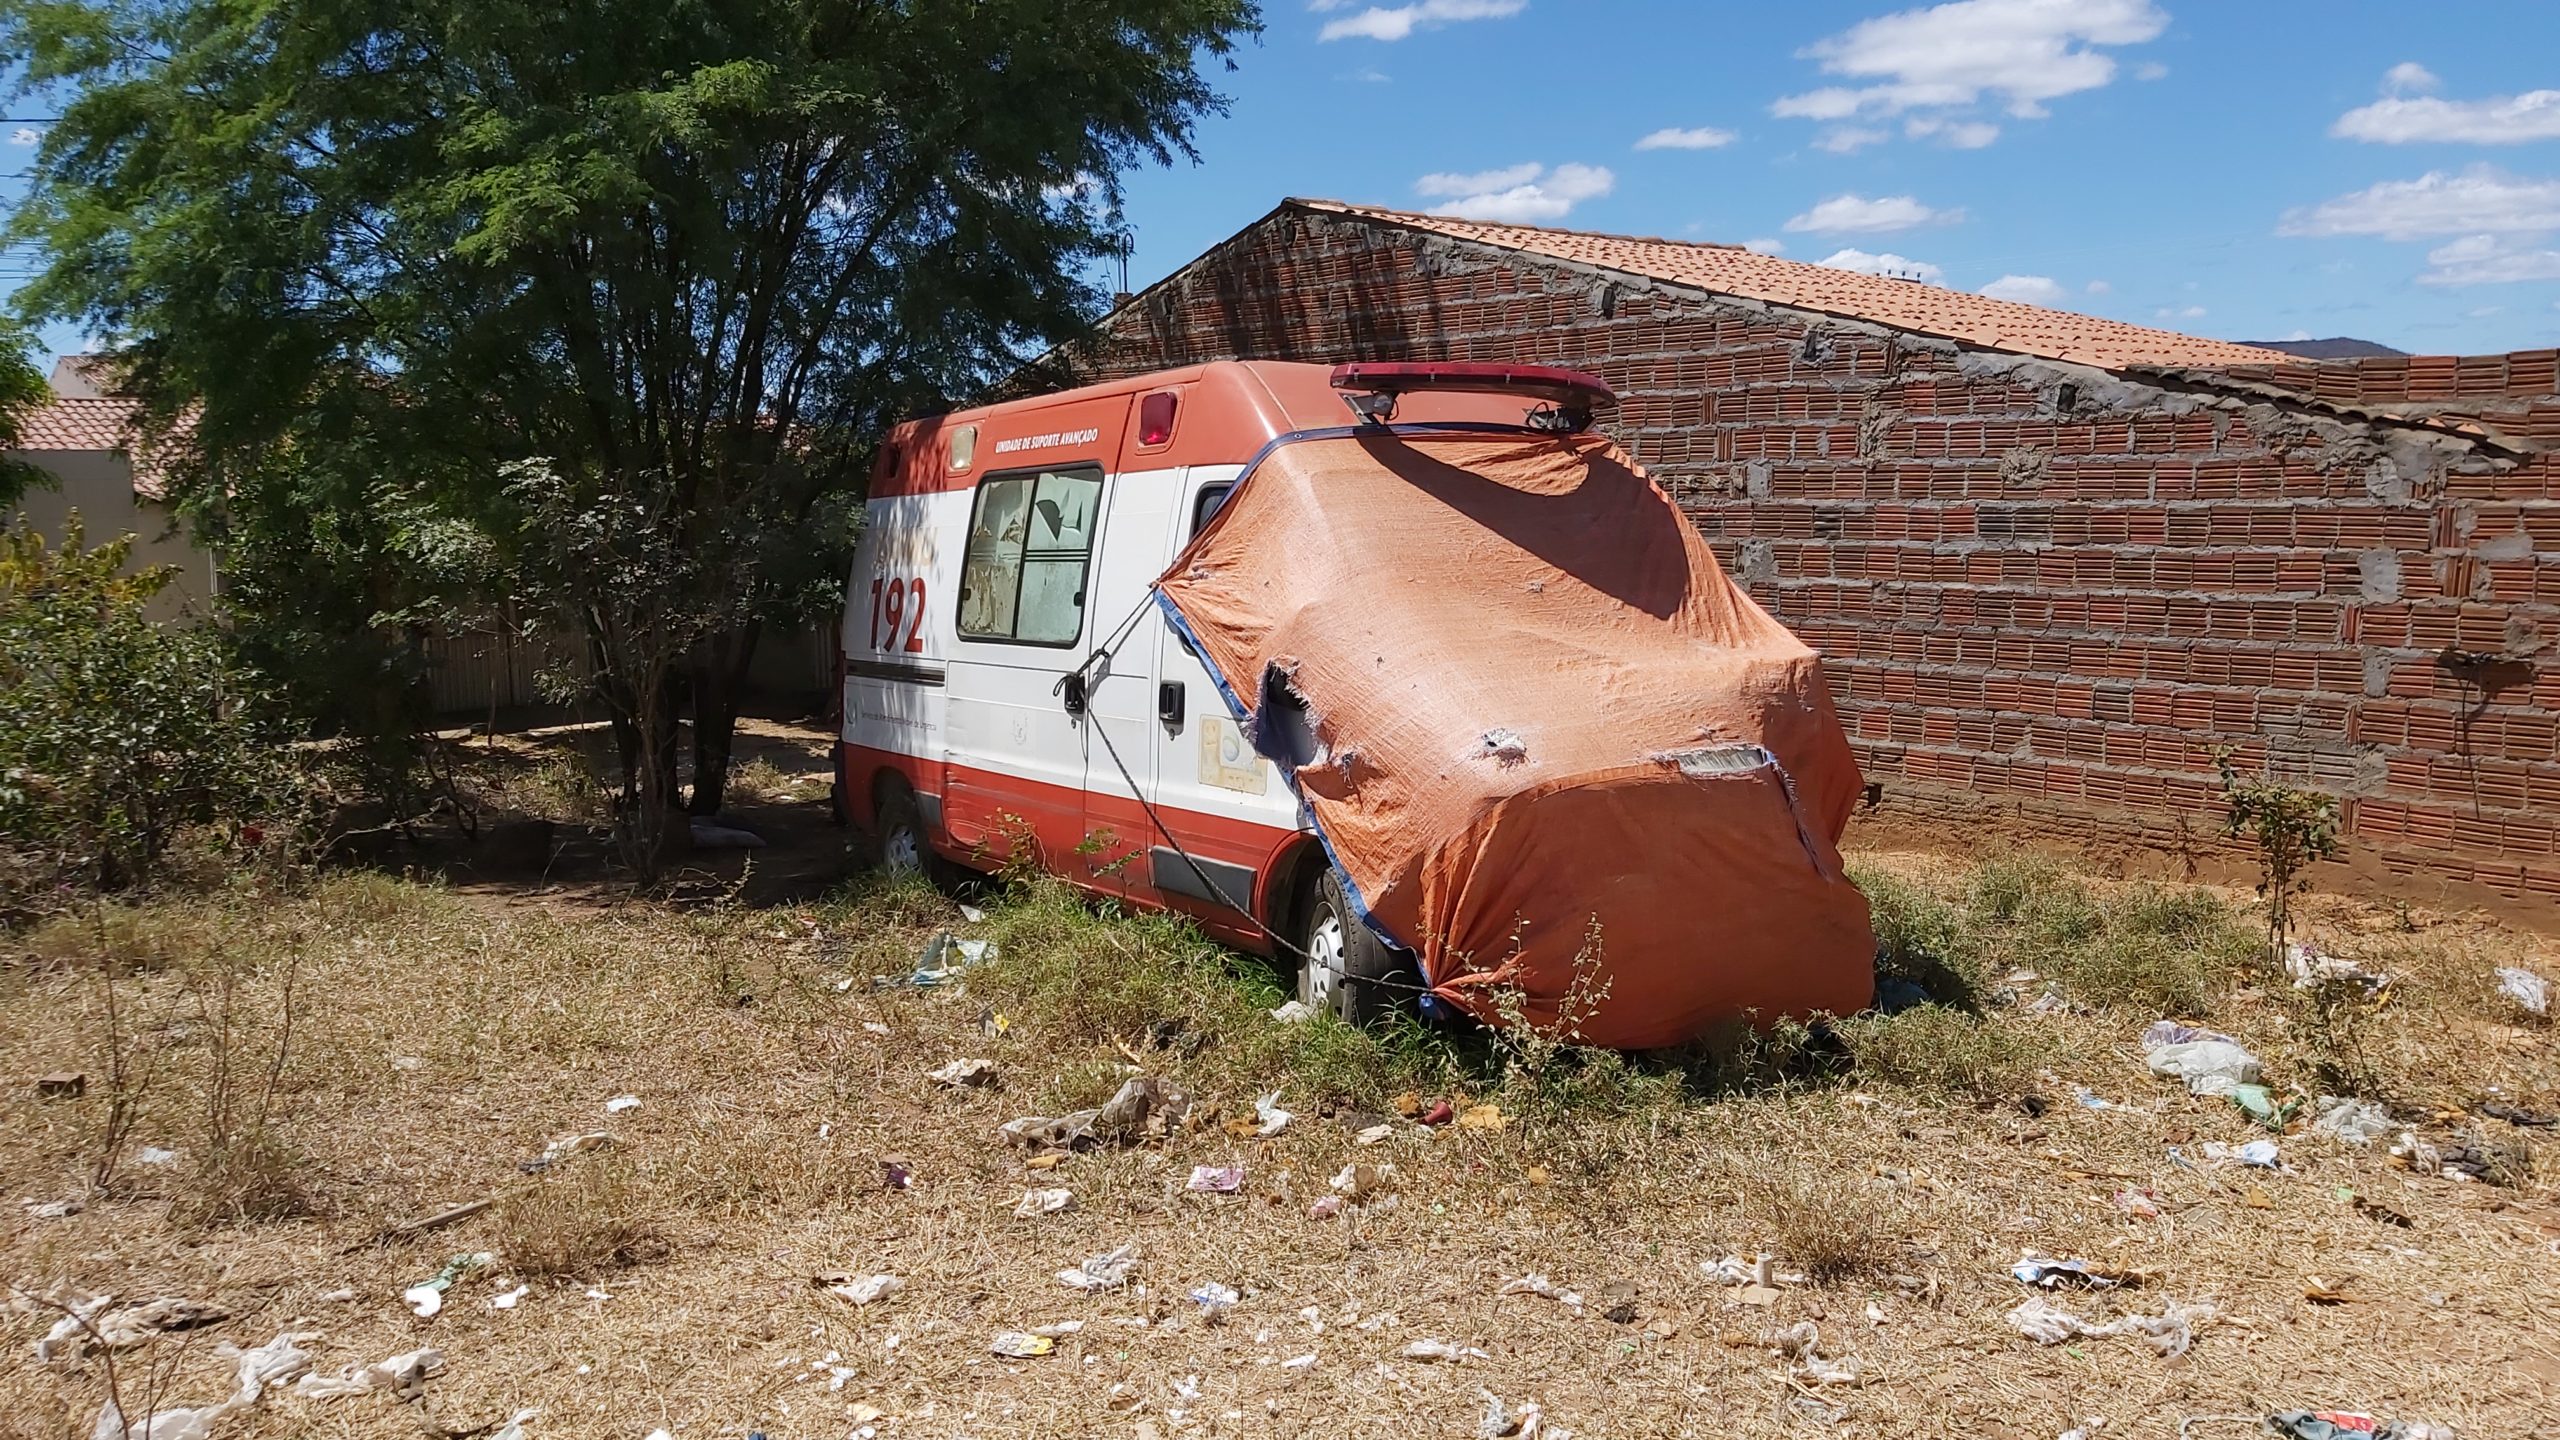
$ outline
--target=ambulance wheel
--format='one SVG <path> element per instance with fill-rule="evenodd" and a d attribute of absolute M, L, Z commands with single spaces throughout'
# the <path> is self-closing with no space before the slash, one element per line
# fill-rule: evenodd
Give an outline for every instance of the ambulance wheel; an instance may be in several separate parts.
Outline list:
<path fill-rule="evenodd" d="M 892 778 L 882 783 L 877 799 L 872 839 L 872 857 L 876 868 L 892 876 L 921 875 L 939 887 L 949 883 L 949 866 L 933 851 L 914 792 L 903 780 Z"/>
<path fill-rule="evenodd" d="M 1412 955 L 1385 942 L 1356 916 L 1339 873 L 1329 866 L 1318 872 L 1299 927 L 1297 998 L 1314 1010 L 1330 1012 L 1348 1023 L 1366 1025 L 1399 1013 L 1412 1013 L 1421 982 Z"/>

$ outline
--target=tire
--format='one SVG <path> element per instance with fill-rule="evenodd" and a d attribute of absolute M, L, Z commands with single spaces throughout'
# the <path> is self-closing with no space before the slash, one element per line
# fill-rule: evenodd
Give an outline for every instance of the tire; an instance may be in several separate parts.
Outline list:
<path fill-rule="evenodd" d="M 948 884 L 950 868 L 932 848 L 915 794 L 903 780 L 892 779 L 882 783 L 875 808 L 871 853 L 874 867 L 889 876 L 919 874 L 938 887 Z"/>
<path fill-rule="evenodd" d="M 1353 1025 L 1369 1025 L 1398 1014 L 1414 1014 L 1421 976 L 1411 954 L 1387 943 L 1357 918 L 1340 874 L 1328 865 L 1317 872 L 1307 900 L 1299 909 L 1297 999 L 1315 1009 L 1328 1012 Z"/>

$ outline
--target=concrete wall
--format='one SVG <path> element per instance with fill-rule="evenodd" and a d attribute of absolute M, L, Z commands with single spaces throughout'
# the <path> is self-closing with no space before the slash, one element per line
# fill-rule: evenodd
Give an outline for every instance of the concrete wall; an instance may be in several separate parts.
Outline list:
<path fill-rule="evenodd" d="M 1491 360 L 1565 364 L 1601 373 L 1624 399 L 1603 423 L 1674 494 L 1753 596 L 1820 650 L 1863 764 L 1909 814 L 1997 819 L 2087 843 L 2139 842 L 2225 858 L 2213 750 L 2344 797 L 2349 845 L 2364 863 L 2477 897 L 2560 900 L 2560 456 L 2525 449 L 2539 423 L 2560 431 L 2551 353 L 2498 358 L 2499 396 L 2469 402 L 2508 438 L 2473 441 L 2346 414 L 2273 389 L 2331 367 L 2271 366 L 2258 398 L 2170 375 L 2136 377 L 1994 354 L 1860 324 L 1697 296 L 1359 221 L 1284 211 L 1118 313 L 1106 341 L 1072 360 L 1088 373 L 1125 373 L 1214 358 Z M 2328 381 L 2333 403 L 2379 403 L 2390 395 Z M 2486 366 L 2445 360 L 2486 391 Z"/>
<path fill-rule="evenodd" d="M 192 609 L 201 613 L 219 581 L 211 554 L 197 547 L 168 507 L 135 494 L 130 463 L 122 453 L 105 451 L 20 451 L 16 456 L 58 477 L 59 486 L 30 488 L 16 507 L 48 541 L 59 545 L 68 513 L 77 509 L 90 547 L 129 531 L 137 536 L 131 555 L 136 568 L 163 563 L 175 568 L 176 576 L 149 607 L 152 619 L 174 619 Z"/>

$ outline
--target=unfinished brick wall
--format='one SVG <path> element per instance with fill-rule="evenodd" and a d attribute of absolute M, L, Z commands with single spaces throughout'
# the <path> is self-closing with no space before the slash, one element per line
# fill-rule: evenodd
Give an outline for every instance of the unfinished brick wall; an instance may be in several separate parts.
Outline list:
<path fill-rule="evenodd" d="M 1605 425 L 1672 491 L 1753 596 L 1825 654 L 1842 714 L 1871 778 L 1933 814 L 1992 812 L 2077 839 L 2216 848 L 2215 748 L 2345 797 L 2349 843 L 2366 863 L 2527 899 L 2560 899 L 2560 456 L 2523 452 L 2560 420 L 2551 353 L 2447 362 L 2413 361 L 2345 387 L 2329 367 L 2270 365 L 2253 397 L 2191 376 L 2115 375 L 1665 288 L 1359 220 L 1283 210 L 1123 311 L 1085 372 L 1127 373 L 1216 358 L 1443 358 L 1568 364 L 1602 374 L 1623 398 Z M 2497 432 L 2473 438 L 2338 410 L 2430 399 Z"/>

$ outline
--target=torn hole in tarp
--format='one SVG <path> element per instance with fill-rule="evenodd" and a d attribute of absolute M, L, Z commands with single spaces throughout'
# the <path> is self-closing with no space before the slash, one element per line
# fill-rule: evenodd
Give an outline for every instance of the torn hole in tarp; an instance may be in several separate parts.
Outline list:
<path fill-rule="evenodd" d="M 1490 758 L 1506 769 L 1525 763 L 1528 758 L 1527 741 L 1515 731 L 1506 727 L 1494 727 L 1481 734 L 1476 752 L 1481 757 Z"/>
<path fill-rule="evenodd" d="M 1252 744 L 1261 755 L 1294 771 L 1326 763 L 1328 748 L 1319 731 L 1319 723 L 1304 695 L 1295 687 L 1296 665 L 1279 659 L 1264 665 L 1253 720 Z"/>
<path fill-rule="evenodd" d="M 1653 752 L 1644 757 L 1651 763 L 1672 766 L 1691 778 L 1712 778 L 1736 774 L 1776 764 L 1775 755 L 1760 745 L 1744 743 L 1732 743 Z"/>

